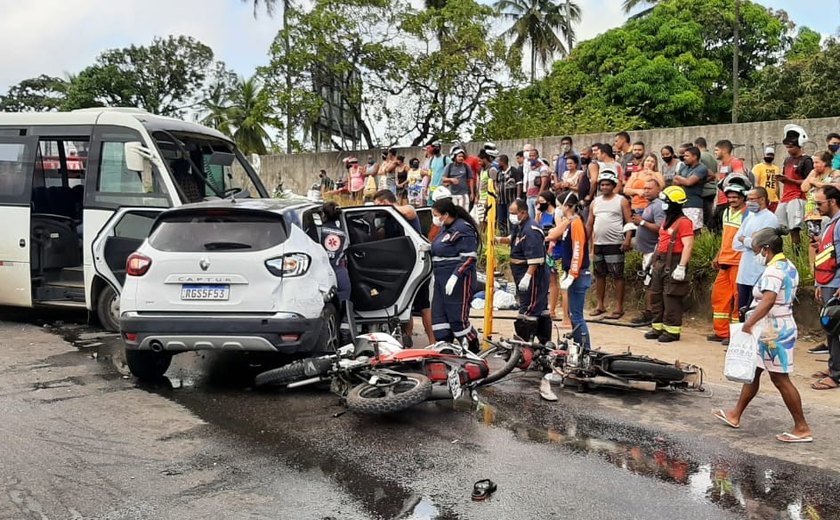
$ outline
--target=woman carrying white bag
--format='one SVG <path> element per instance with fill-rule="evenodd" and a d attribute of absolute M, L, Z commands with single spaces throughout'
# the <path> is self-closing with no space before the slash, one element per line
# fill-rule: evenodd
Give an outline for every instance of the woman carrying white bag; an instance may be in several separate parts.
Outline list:
<path fill-rule="evenodd" d="M 727 412 L 722 409 L 714 412 L 714 416 L 733 428 L 739 428 L 743 412 L 759 390 L 762 371 L 768 371 L 771 380 L 780 393 L 794 421 L 794 429 L 776 436 L 779 441 L 789 443 L 812 442 L 813 438 L 811 430 L 805 419 L 799 392 L 788 377 L 793 370 L 793 357 L 797 334 L 797 326 L 793 317 L 792 308 L 799 282 L 799 275 L 794 265 L 783 254 L 783 236 L 789 234 L 786 228 L 766 228 L 755 233 L 752 238 L 752 246 L 756 261 L 767 267 L 753 290 L 753 303 L 742 328 L 743 333 L 751 334 L 753 327 L 760 328 L 755 375 L 752 382 L 742 386 L 740 397 L 734 408 Z"/>

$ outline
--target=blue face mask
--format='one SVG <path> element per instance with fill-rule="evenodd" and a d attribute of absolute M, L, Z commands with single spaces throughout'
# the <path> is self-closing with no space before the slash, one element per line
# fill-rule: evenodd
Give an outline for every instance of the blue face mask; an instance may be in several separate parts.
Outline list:
<path fill-rule="evenodd" d="M 746 202 L 746 207 L 749 212 L 757 213 L 760 209 L 760 206 L 758 202 L 750 201 Z"/>
<path fill-rule="evenodd" d="M 840 148 L 840 144 L 830 144 L 828 147 L 831 152 L 836 153 Z"/>

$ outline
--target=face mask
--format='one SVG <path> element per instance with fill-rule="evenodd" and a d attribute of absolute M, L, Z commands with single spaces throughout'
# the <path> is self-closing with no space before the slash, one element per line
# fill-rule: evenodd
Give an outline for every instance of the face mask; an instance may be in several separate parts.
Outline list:
<path fill-rule="evenodd" d="M 685 155 L 679 155 L 678 158 L 680 161 L 684 161 L 685 159 Z"/>
<path fill-rule="evenodd" d="M 545 211 L 548 209 L 548 203 L 542 203 L 537 206 L 539 210 L 544 212 Z"/>
<path fill-rule="evenodd" d="M 515 214 L 509 214 L 509 222 L 513 225 L 519 225 L 519 220 L 517 215 Z"/>
<path fill-rule="evenodd" d="M 751 201 L 747 201 L 746 204 L 747 211 L 751 212 L 756 213 L 760 210 L 760 206 L 758 202 Z"/>
<path fill-rule="evenodd" d="M 443 227 L 443 221 L 442 217 L 434 216 L 432 218 L 432 224 L 438 227 Z"/>
<path fill-rule="evenodd" d="M 591 158 L 586 157 L 582 157 L 580 160 L 582 166 L 586 166 L 590 164 L 591 160 Z"/>
<path fill-rule="evenodd" d="M 828 147 L 831 152 L 836 153 L 840 148 L 840 144 L 830 144 Z"/>
<path fill-rule="evenodd" d="M 375 164 L 375 160 L 371 159 L 368 162 L 369 165 L 371 165 Z"/>
<path fill-rule="evenodd" d="M 764 267 L 767 265 L 767 259 L 762 252 L 757 253 L 754 258 L 755 263 L 759 266 Z"/>
<path fill-rule="evenodd" d="M 663 156 L 662 158 L 665 163 L 671 163 L 674 158 L 673 156 Z"/>

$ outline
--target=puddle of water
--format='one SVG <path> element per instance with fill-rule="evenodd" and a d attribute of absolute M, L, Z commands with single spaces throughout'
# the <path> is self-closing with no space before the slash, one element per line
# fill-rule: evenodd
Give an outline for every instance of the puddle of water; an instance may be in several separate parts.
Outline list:
<path fill-rule="evenodd" d="M 459 400 L 455 408 L 473 413 L 480 424 L 508 429 L 520 440 L 557 445 L 573 452 L 596 455 L 615 466 L 635 474 L 686 487 L 693 498 L 710 502 L 724 509 L 759 519 L 824 520 L 840 518 L 840 483 L 834 475 L 826 479 L 827 472 L 774 460 L 751 457 L 741 460 L 728 456 L 720 456 L 707 460 L 702 460 L 667 440 L 642 431 L 633 431 L 625 427 L 623 432 L 612 425 L 606 428 L 591 421 L 567 417 L 563 426 L 543 429 L 531 426 L 487 403 L 481 403 L 477 406 Z M 636 442 L 625 440 L 626 437 L 639 438 Z"/>

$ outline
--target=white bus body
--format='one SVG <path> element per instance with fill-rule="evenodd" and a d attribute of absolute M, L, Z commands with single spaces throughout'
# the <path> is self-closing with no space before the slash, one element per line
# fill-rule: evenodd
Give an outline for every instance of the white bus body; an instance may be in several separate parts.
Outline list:
<path fill-rule="evenodd" d="M 0 305 L 20 307 L 77 307 L 95 311 L 104 326 L 113 331 L 118 327 L 118 306 L 127 256 L 143 242 L 156 215 L 168 208 L 215 198 L 269 196 L 255 172 L 227 136 L 197 124 L 153 115 L 141 110 L 99 108 L 60 113 L 0 113 Z"/>

